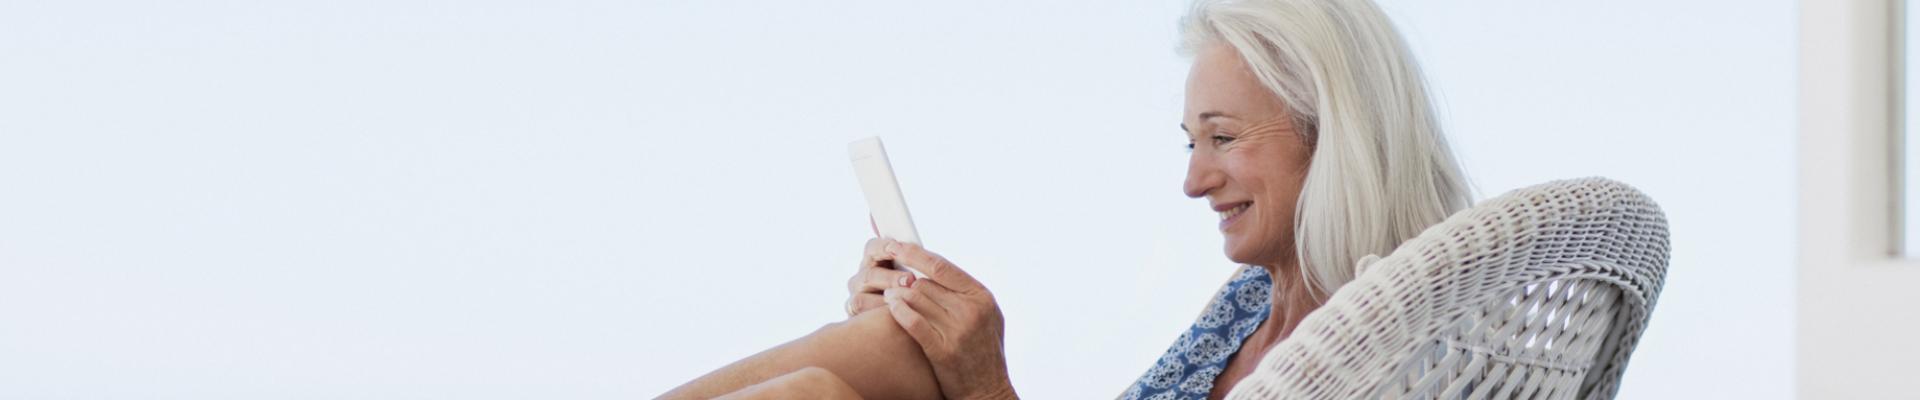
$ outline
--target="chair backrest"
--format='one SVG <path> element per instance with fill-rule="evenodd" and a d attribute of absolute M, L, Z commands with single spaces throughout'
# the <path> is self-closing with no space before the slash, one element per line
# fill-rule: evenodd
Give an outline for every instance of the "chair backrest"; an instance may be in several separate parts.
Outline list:
<path fill-rule="evenodd" d="M 1289 337 L 1266 354 L 1253 373 L 1235 386 L 1228 397 L 1238 399 L 1485 399 L 1612 399 L 1629 358 L 1647 322 L 1662 284 L 1669 259 L 1667 221 L 1657 205 L 1637 189 L 1602 177 L 1552 182 L 1516 190 L 1459 212 L 1405 243 L 1388 256 L 1363 265 L 1355 280 L 1338 290 L 1324 305 L 1307 316 Z"/>

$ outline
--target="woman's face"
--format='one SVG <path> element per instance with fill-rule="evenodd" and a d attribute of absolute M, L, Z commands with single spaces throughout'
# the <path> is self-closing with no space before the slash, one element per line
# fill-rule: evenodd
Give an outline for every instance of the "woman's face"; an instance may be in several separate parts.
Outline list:
<path fill-rule="evenodd" d="M 1185 112 L 1182 125 L 1191 142 L 1191 155 L 1183 191 L 1190 197 L 1207 199 L 1211 208 L 1222 216 L 1219 227 L 1225 239 L 1225 250 L 1229 259 L 1240 263 L 1271 266 L 1294 262 L 1294 211 L 1308 168 L 1311 152 L 1280 99 L 1262 86 L 1234 49 L 1224 44 L 1207 45 L 1197 54 L 1187 82 Z"/>

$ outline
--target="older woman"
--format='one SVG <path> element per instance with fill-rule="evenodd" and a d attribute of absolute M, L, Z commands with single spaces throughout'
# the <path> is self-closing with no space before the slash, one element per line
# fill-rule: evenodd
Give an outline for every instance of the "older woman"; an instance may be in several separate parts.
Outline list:
<path fill-rule="evenodd" d="M 1201 0 L 1183 23 L 1185 52 L 1193 57 L 1182 124 L 1191 154 L 1183 192 L 1218 212 L 1227 258 L 1242 265 L 1185 334 L 1121 396 L 1126 398 L 1221 397 L 1253 370 L 1263 354 L 1288 336 L 1302 319 L 1353 277 L 1356 262 L 1369 254 L 1382 255 L 1470 202 L 1466 184 L 1440 132 L 1415 61 L 1384 13 L 1369 0 Z M 1003 355 L 1001 315 L 991 293 L 952 262 L 917 246 L 878 239 L 868 242 L 860 271 L 850 280 L 849 319 L 728 366 L 682 386 L 664 397 L 830 396 L 884 398 L 1012 398 Z M 929 274 L 925 280 L 892 268 L 896 262 Z"/>

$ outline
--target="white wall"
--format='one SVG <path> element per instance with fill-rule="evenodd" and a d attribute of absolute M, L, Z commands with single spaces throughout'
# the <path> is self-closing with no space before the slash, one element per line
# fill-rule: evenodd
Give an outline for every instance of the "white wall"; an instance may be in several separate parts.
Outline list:
<path fill-rule="evenodd" d="M 1888 2 L 1867 0 L 1846 2 L 1803 2 L 1800 16 L 1802 57 L 1799 65 L 1799 223 L 1797 283 L 1796 379 L 1799 383 L 1797 394 L 1804 398 L 1889 398 L 1911 394 L 1910 377 L 1920 373 L 1920 366 L 1912 362 L 1920 350 L 1910 341 L 1920 322 L 1910 308 L 1920 300 L 1910 283 L 1920 280 L 1920 262 L 1892 257 L 1890 194 L 1895 192 L 1889 174 L 1891 95 L 1900 86 L 1890 82 Z"/>
<path fill-rule="evenodd" d="M 716 366 L 803 333 L 838 316 L 844 281 L 867 234 L 861 202 L 843 154 L 846 140 L 885 135 L 925 240 L 993 286 L 1007 310 L 1013 378 L 1033 399 L 1118 394 L 1184 327 L 1232 266 L 1220 255 L 1210 211 L 1178 194 L 1185 160 L 1177 124 L 1186 62 L 1171 53 L 1184 1 L 976 2 L 361 2 L 0 2 L 0 398 L 338 398 L 342 397 L 595 398 L 651 396 Z M 1626 381 L 1623 398 L 1780 398 L 1791 392 L 1793 6 L 1787 1 L 1646 2 L 1623 4 L 1388 1 L 1427 67 L 1468 170 L 1485 195 L 1549 179 L 1602 174 L 1636 184 L 1661 201 L 1673 220 L 1675 258 L 1667 290 Z"/>

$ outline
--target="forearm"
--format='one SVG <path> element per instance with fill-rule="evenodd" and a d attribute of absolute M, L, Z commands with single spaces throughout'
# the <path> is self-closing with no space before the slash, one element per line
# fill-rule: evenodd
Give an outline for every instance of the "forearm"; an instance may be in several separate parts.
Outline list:
<path fill-rule="evenodd" d="M 877 399 L 937 399 L 941 397 L 932 369 L 918 344 L 896 324 L 884 307 L 861 313 L 845 321 L 829 324 L 806 336 L 735 362 L 685 384 L 661 396 L 665 399 L 705 399 L 723 395 L 809 367 L 820 367 L 842 380 L 862 397 Z"/>

